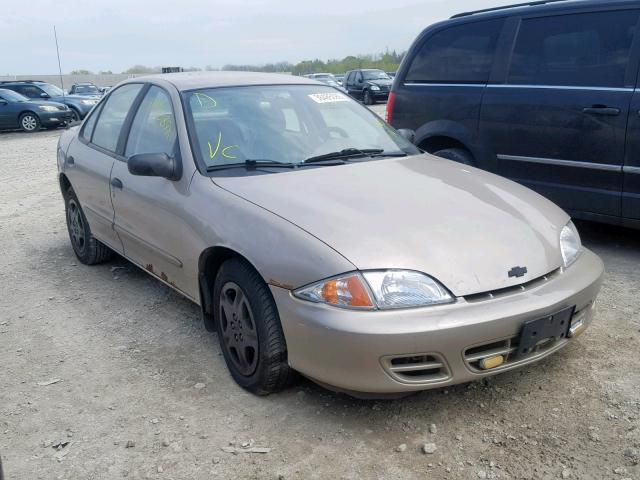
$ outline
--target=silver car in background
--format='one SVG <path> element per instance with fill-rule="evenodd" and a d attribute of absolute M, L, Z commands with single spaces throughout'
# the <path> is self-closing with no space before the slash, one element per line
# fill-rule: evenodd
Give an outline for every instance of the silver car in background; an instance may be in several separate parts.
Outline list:
<path fill-rule="evenodd" d="M 398 394 L 475 380 L 537 361 L 570 343 L 591 323 L 603 273 L 601 259 L 582 246 L 579 235 L 566 213 L 536 193 L 498 176 L 421 152 L 408 141 L 409 133 L 395 131 L 373 113 L 333 88 L 309 79 L 282 75 L 224 72 L 199 74 L 182 73 L 134 78 L 113 88 L 80 126 L 63 133 L 58 145 L 59 177 L 72 247 L 82 263 L 95 265 L 118 253 L 201 306 L 206 327 L 217 332 L 227 366 L 239 385 L 259 395 L 284 389 L 298 372 L 321 384 L 356 395 Z"/>

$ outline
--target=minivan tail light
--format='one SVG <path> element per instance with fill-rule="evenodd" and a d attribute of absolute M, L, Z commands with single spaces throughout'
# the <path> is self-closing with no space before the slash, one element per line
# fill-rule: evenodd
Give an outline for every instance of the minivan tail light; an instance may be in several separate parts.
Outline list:
<path fill-rule="evenodd" d="M 387 103 L 386 112 L 386 122 L 390 124 L 392 123 L 393 117 L 393 111 L 395 100 L 395 92 L 390 92 Z"/>

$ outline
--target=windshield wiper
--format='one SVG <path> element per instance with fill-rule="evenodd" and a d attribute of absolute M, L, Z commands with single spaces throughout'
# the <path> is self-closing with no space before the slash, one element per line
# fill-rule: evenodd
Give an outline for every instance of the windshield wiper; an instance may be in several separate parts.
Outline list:
<path fill-rule="evenodd" d="M 207 167 L 207 172 L 227 169 L 232 168 L 245 168 L 250 170 L 255 169 L 259 167 L 280 168 L 295 168 L 295 165 L 291 163 L 274 161 L 275 160 L 259 159 L 248 159 L 243 162 L 224 164 L 218 165 L 214 165 Z"/>
<path fill-rule="evenodd" d="M 363 157 L 370 156 L 383 153 L 385 149 L 367 149 L 347 148 L 342 150 L 311 157 L 304 160 L 301 164 L 306 164 L 328 160 L 334 159 L 338 159 L 358 157 Z"/>

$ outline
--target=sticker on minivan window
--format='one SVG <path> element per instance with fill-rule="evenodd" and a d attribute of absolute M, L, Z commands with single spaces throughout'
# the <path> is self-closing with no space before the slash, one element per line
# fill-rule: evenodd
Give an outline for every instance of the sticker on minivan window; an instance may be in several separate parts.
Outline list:
<path fill-rule="evenodd" d="M 316 102 L 320 104 L 324 103 L 328 103 L 349 101 L 348 97 L 338 92 L 333 92 L 329 93 L 322 93 L 310 94 L 307 96 Z"/>

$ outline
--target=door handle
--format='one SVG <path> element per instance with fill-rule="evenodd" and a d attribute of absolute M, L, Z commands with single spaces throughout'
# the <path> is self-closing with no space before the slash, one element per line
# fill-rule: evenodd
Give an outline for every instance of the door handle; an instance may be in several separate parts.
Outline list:
<path fill-rule="evenodd" d="M 593 105 L 595 106 L 583 108 L 583 113 L 588 114 L 596 115 L 615 116 L 619 115 L 621 111 L 617 108 L 612 107 L 608 107 L 604 105 Z"/>
<path fill-rule="evenodd" d="M 67 165 L 73 165 L 75 164 L 75 160 L 74 160 L 73 156 L 68 156 L 67 155 L 66 160 Z"/>
<path fill-rule="evenodd" d="M 122 189 L 123 189 L 123 184 L 121 180 L 119 178 L 115 177 L 111 180 L 111 182 L 110 183 L 113 188 Z"/>

